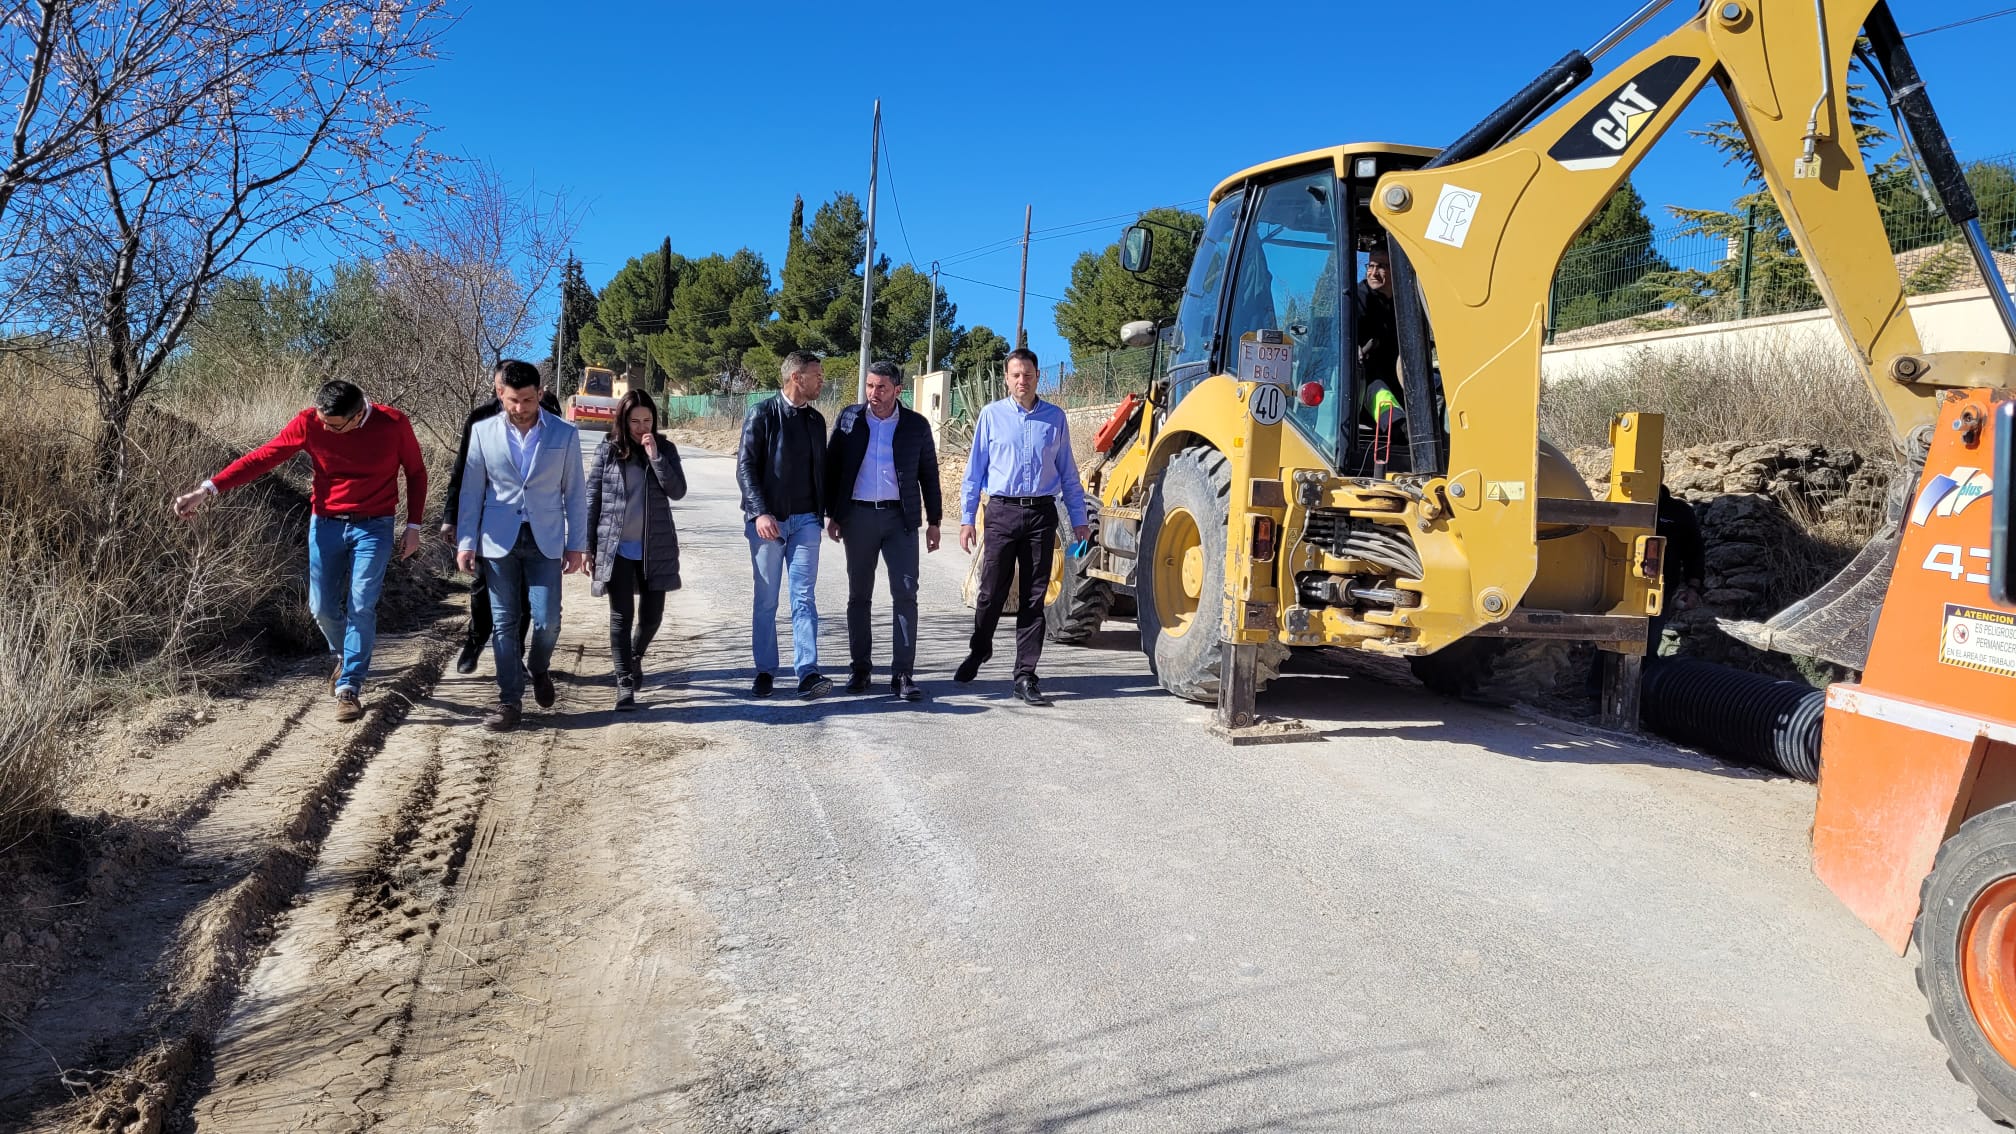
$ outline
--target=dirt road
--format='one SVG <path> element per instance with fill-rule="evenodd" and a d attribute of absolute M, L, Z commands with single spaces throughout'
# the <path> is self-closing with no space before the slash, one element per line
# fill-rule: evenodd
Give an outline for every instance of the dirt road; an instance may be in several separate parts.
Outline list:
<path fill-rule="evenodd" d="M 99 1058 L 182 1062 L 92 1112 L 42 1111 L 101 1129 L 149 1129 L 153 1112 L 204 1131 L 936 1131 L 1465 1129 L 1984 1130 L 1925 1029 L 1908 962 L 1891 956 L 1812 878 L 1805 856 L 1812 790 L 1661 750 L 1626 747 L 1346 672 L 1287 676 L 1264 703 L 1325 729 L 1323 743 L 1233 752 L 1203 735 L 1204 711 L 1153 689 L 1126 626 L 1112 623 L 1088 650 L 1052 647 L 1044 668 L 1055 708 L 1028 709 L 1009 698 L 1005 655 L 970 688 L 948 680 L 965 646 L 956 549 L 926 557 L 922 705 L 840 695 L 819 703 L 746 700 L 748 571 L 729 460 L 688 452 L 692 493 L 680 511 L 686 589 L 673 596 L 641 713 L 611 713 L 603 609 L 570 579 L 558 710 L 501 739 L 478 728 L 490 671 L 413 680 L 410 705 L 363 746 L 306 711 L 211 725 L 280 735 L 206 808 L 220 842 L 149 1005 L 121 1006 L 167 1046 L 98 1044 Z M 827 668 L 844 673 L 844 569 L 829 549 L 821 589 Z M 293 875 L 258 868 L 258 839 L 307 853 Z M 316 796 L 330 770 L 293 753 L 355 752 L 349 779 Z M 51 1061 L 17 1043 L 0 1083 L 30 1079 Z M 221 973 L 238 995 L 215 1004 L 197 994 Z M 404 660 L 439 667 L 441 647 L 414 642 Z"/>

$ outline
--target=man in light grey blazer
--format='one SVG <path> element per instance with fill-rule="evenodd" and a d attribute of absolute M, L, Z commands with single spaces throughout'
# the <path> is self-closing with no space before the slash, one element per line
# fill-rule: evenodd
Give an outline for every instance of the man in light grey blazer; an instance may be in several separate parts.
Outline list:
<path fill-rule="evenodd" d="M 586 484 L 580 436 L 574 426 L 540 408 L 541 377 L 535 365 L 520 360 L 503 360 L 494 373 L 503 411 L 473 426 L 461 483 L 457 522 L 458 567 L 473 574 L 479 554 L 485 562 L 493 620 L 492 645 L 501 703 L 484 719 L 491 731 L 507 731 L 519 724 L 526 675 L 520 663 L 522 648 L 519 601 L 521 582 L 528 597 L 531 632 L 529 667 L 535 700 L 542 709 L 554 705 L 555 691 L 548 668 L 560 628 L 562 575 L 584 570 L 588 541 Z"/>

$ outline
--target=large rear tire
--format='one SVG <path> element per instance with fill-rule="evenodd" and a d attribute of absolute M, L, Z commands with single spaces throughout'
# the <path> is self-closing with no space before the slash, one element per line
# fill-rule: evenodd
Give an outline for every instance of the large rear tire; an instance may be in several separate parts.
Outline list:
<path fill-rule="evenodd" d="M 1917 979 L 1929 1005 L 1928 1025 L 1948 1050 L 1948 1071 L 1975 1091 L 1982 1112 L 2004 1125 L 2016 1120 L 2016 804 L 2005 804 L 1970 818 L 1942 845 L 1921 890 L 1921 908 L 1913 933 L 1919 956 Z"/>
<path fill-rule="evenodd" d="M 1087 558 L 1074 559 L 1064 551 L 1072 540 L 1068 512 L 1060 499 L 1058 504 L 1059 518 L 1057 561 L 1053 568 L 1051 590 L 1044 611 L 1047 641 L 1061 644 L 1082 645 L 1099 629 L 1112 605 L 1114 594 L 1111 583 L 1085 574 Z M 1097 544 L 1099 526 L 1095 501 L 1086 500 L 1087 520 L 1092 532 L 1092 544 Z"/>
<path fill-rule="evenodd" d="M 1222 640 L 1220 636 L 1225 602 L 1223 578 L 1229 515 L 1230 474 L 1228 461 L 1209 446 L 1193 446 L 1178 452 L 1156 480 L 1143 518 L 1135 583 L 1140 644 L 1159 683 L 1167 690 L 1192 701 L 1215 705 L 1221 689 Z M 1260 647 L 1255 688 L 1263 688 L 1278 672 L 1287 654 L 1286 646 L 1274 641 Z"/>

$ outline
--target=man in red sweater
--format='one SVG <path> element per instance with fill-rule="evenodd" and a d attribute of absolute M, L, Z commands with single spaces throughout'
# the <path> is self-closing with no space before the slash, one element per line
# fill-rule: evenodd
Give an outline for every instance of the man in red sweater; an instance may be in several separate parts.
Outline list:
<path fill-rule="evenodd" d="M 420 547 L 420 522 L 427 497 L 427 475 L 417 439 L 406 416 L 389 406 L 369 404 L 359 386 L 336 379 L 319 388 L 314 405 L 294 417 L 273 440 L 241 458 L 173 502 L 176 515 L 191 519 L 207 498 L 250 483 L 305 450 L 313 466 L 309 555 L 309 605 L 336 659 L 331 680 L 339 721 L 353 721 L 362 715 L 360 695 L 375 643 L 376 608 L 395 542 L 395 518 L 399 509 L 398 472 L 405 472 L 406 522 L 396 541 L 400 559 L 414 555 Z"/>

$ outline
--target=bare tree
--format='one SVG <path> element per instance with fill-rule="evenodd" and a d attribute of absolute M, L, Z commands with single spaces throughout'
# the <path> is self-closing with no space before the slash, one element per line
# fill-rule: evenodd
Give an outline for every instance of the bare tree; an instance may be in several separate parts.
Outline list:
<path fill-rule="evenodd" d="M 313 0 L 285 7 L 225 0 L 167 45 L 176 65 L 212 75 L 167 123 L 137 138 L 122 127 L 130 101 L 151 98 L 145 86 L 119 96 L 91 70 L 71 76 L 93 106 L 88 175 L 57 182 L 38 195 L 37 208 L 22 211 L 23 239 L 37 255 L 12 259 L 15 282 L 47 333 L 78 348 L 85 365 L 79 378 L 94 390 L 104 437 L 105 473 L 122 471 L 126 421 L 175 351 L 214 284 L 267 242 L 359 227 L 401 200 L 412 201 L 438 181 L 440 165 L 427 149 L 418 107 L 398 96 L 399 83 L 432 55 L 435 39 L 446 23 L 441 0 Z"/>
<path fill-rule="evenodd" d="M 120 157 L 174 124 L 183 110 L 234 79 L 227 38 L 203 33 L 220 25 L 217 16 L 227 6 L 216 0 L 5 0 L 0 3 L 0 99 L 16 108 L 0 167 L 0 219 L 21 193 L 56 184 L 92 170 L 106 149 Z"/>
<path fill-rule="evenodd" d="M 447 191 L 422 204 L 401 236 L 389 237 L 379 266 L 386 302 L 418 340 L 401 361 L 387 360 L 388 391 L 428 430 L 454 430 L 474 400 L 487 388 L 489 374 L 497 359 L 518 355 L 531 347 L 535 329 L 543 329 L 542 315 L 579 223 L 563 198 L 542 198 L 535 190 L 513 191 L 487 163 L 467 166 Z"/>

